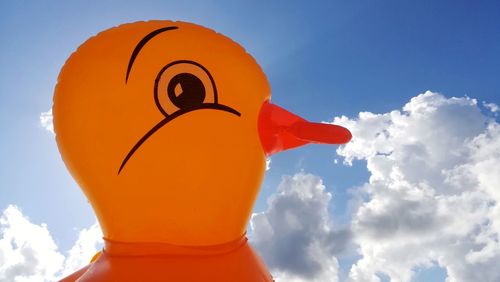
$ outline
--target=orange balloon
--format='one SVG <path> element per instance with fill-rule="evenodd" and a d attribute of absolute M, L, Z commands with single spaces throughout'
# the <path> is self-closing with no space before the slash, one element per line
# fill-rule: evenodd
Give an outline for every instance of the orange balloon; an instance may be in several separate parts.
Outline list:
<path fill-rule="evenodd" d="M 300 119 L 300 126 L 281 120 L 276 126 L 267 126 L 261 115 L 261 107 L 272 124 L 273 112 L 282 115 L 282 109 L 276 106 L 269 108 L 270 86 L 263 72 L 253 58 L 240 46 L 228 38 L 204 27 L 184 22 L 150 21 L 122 25 L 102 32 L 88 40 L 73 53 L 61 71 L 55 91 L 53 112 L 57 143 L 66 166 L 80 186 L 95 211 L 103 231 L 105 243 L 104 251 L 88 266 L 64 279 L 70 281 L 272 281 L 271 275 L 247 242 L 245 231 L 264 173 L 266 155 L 310 142 L 344 142 L 346 138 L 326 138 L 332 134 L 346 134 L 339 131 L 326 132 L 322 126 Z M 285 141 L 295 146 L 281 146 L 283 131 L 287 137 L 301 141 Z"/>

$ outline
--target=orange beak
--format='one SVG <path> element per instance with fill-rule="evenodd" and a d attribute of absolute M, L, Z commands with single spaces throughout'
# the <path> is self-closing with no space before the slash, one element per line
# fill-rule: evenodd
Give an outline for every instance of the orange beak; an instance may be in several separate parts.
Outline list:
<path fill-rule="evenodd" d="M 344 144 L 350 141 L 352 137 L 351 131 L 341 126 L 336 125 L 310 122 L 278 106 L 266 101 L 261 108 L 258 121 L 258 127 L 260 139 L 265 152 L 268 156 L 279 152 L 304 145 L 309 143 L 330 144 Z"/>

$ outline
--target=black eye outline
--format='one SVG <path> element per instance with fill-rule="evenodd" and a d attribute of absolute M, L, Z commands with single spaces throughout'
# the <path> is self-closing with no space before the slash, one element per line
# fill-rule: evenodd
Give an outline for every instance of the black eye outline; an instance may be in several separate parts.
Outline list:
<path fill-rule="evenodd" d="M 214 79 L 208 70 L 202 65 L 196 62 L 189 60 L 178 60 L 165 65 L 160 71 L 155 79 L 154 90 L 154 95 L 155 103 L 158 109 L 165 117 L 145 134 L 142 138 L 141 137 L 131 149 L 123 160 L 118 171 L 118 176 L 128 161 L 141 145 L 158 130 L 171 121 L 178 117 L 196 110 L 209 109 L 224 111 L 235 115 L 241 118 L 241 113 L 238 111 L 226 105 L 220 104 L 218 102 L 218 94 Z M 202 69 L 208 76 L 213 87 L 214 101 L 213 103 L 206 103 L 204 102 L 200 104 L 182 108 L 170 114 L 167 113 L 163 108 L 160 103 L 158 87 L 162 74 L 170 67 L 181 63 L 192 64 Z"/>
<path fill-rule="evenodd" d="M 208 70 L 202 65 L 196 62 L 188 60 L 179 60 L 170 63 L 164 66 L 160 71 L 157 76 L 155 80 L 154 93 L 155 102 L 157 107 L 162 114 L 167 117 L 167 116 L 175 114 L 175 112 L 171 114 L 167 113 L 167 111 L 162 107 L 159 96 L 159 88 L 160 80 L 165 71 L 171 67 L 181 64 L 190 64 L 195 66 L 199 68 L 205 72 L 210 80 L 211 86 L 213 90 L 213 96 L 214 103 L 202 103 L 202 105 L 210 104 L 218 106 L 227 107 L 231 111 L 235 111 L 235 110 L 226 106 L 218 104 L 218 94 L 214 79 Z M 189 107 L 189 109 L 195 109 L 198 107 L 194 106 L 195 107 Z M 183 110 L 181 107 L 179 110 Z"/>

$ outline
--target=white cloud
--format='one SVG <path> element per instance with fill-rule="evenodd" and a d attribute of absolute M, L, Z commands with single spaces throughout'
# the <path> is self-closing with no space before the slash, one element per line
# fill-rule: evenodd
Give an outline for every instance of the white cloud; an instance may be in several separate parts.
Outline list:
<path fill-rule="evenodd" d="M 73 246 L 69 251 L 64 263 L 60 276 L 64 277 L 74 272 L 79 269 L 88 264 L 90 260 L 96 253 L 102 249 L 103 240 L 102 237 L 102 232 L 97 222 L 90 227 L 82 229 L 78 236 L 77 240 Z"/>
<path fill-rule="evenodd" d="M 500 110 L 499 106 L 494 103 L 489 103 L 483 102 L 483 106 L 490 110 L 492 113 L 496 113 L 500 111 Z"/>
<path fill-rule="evenodd" d="M 37 224 L 31 223 L 27 217 L 15 206 L 11 205 L 4 210 L 0 218 L 0 281 L 13 281 L 17 282 L 28 281 L 55 281 L 73 272 L 87 264 L 93 255 L 97 252 L 98 248 L 102 241 L 102 235 L 97 223 L 88 229 L 82 230 L 76 243 L 69 252 L 66 257 L 60 253 L 56 245 L 45 224 Z"/>
<path fill-rule="evenodd" d="M 267 158 L 266 159 L 266 171 L 270 170 L 271 160 L 271 158 L 269 157 Z"/>
<path fill-rule="evenodd" d="M 416 269 L 438 265 L 447 270 L 447 281 L 500 281 L 500 242 L 500 126 L 481 112 L 476 100 L 466 97 L 448 99 L 439 94 L 428 91 L 411 99 L 402 109 L 382 114 L 363 112 L 355 119 L 345 117 L 335 118 L 334 123 L 343 125 L 350 129 L 354 136 L 352 142 L 338 149 L 338 154 L 344 157 L 344 163 L 351 164 L 355 159 L 366 160 L 371 179 L 357 191 L 363 197 L 353 215 L 352 230 L 362 258 L 352 266 L 349 276 L 350 281 L 381 281 L 376 273 L 385 273 L 394 281 L 410 281 Z"/>
<path fill-rule="evenodd" d="M 39 118 L 40 120 L 40 124 L 47 130 L 52 133 L 54 133 L 53 119 L 52 108 L 47 111 L 48 112 L 43 112 L 41 113 Z"/>
<path fill-rule="evenodd" d="M 64 260 L 64 256 L 59 253 L 56 245 L 49 233 L 45 224 L 35 225 L 29 222 L 15 206 L 9 206 L 3 213 L 0 219 L 0 252 L 2 259 L 0 262 L 0 281 L 36 281 L 53 280 Z"/>
<path fill-rule="evenodd" d="M 311 174 L 299 173 L 293 176 L 285 176 L 279 186 L 277 193 L 271 196 L 268 201 L 268 208 L 265 212 L 254 214 L 251 220 L 251 233 L 249 238 L 251 243 L 261 255 L 277 281 L 338 281 L 338 262 L 334 255 L 343 250 L 349 237 L 349 230 L 335 230 L 329 217 L 328 206 L 332 196 L 327 192 L 320 178 Z"/>

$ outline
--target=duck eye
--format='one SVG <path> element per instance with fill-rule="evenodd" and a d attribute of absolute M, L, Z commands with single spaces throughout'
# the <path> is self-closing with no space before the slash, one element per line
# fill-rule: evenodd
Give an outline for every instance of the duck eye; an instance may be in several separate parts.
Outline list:
<path fill-rule="evenodd" d="M 155 81 L 155 90 L 154 88 L 155 101 L 158 108 L 165 116 L 169 116 L 178 111 L 194 109 L 202 106 L 205 104 L 217 104 L 217 93 L 214 81 L 207 69 L 200 64 L 192 61 L 183 60 L 173 62 L 167 65 L 159 72 Z"/>
<path fill-rule="evenodd" d="M 193 107 L 201 105 L 204 101 L 205 97 L 205 88 L 202 81 L 194 75 L 189 73 L 181 73 L 176 75 L 172 78 L 168 84 L 167 89 L 168 96 L 174 105 L 181 109 Z"/>

